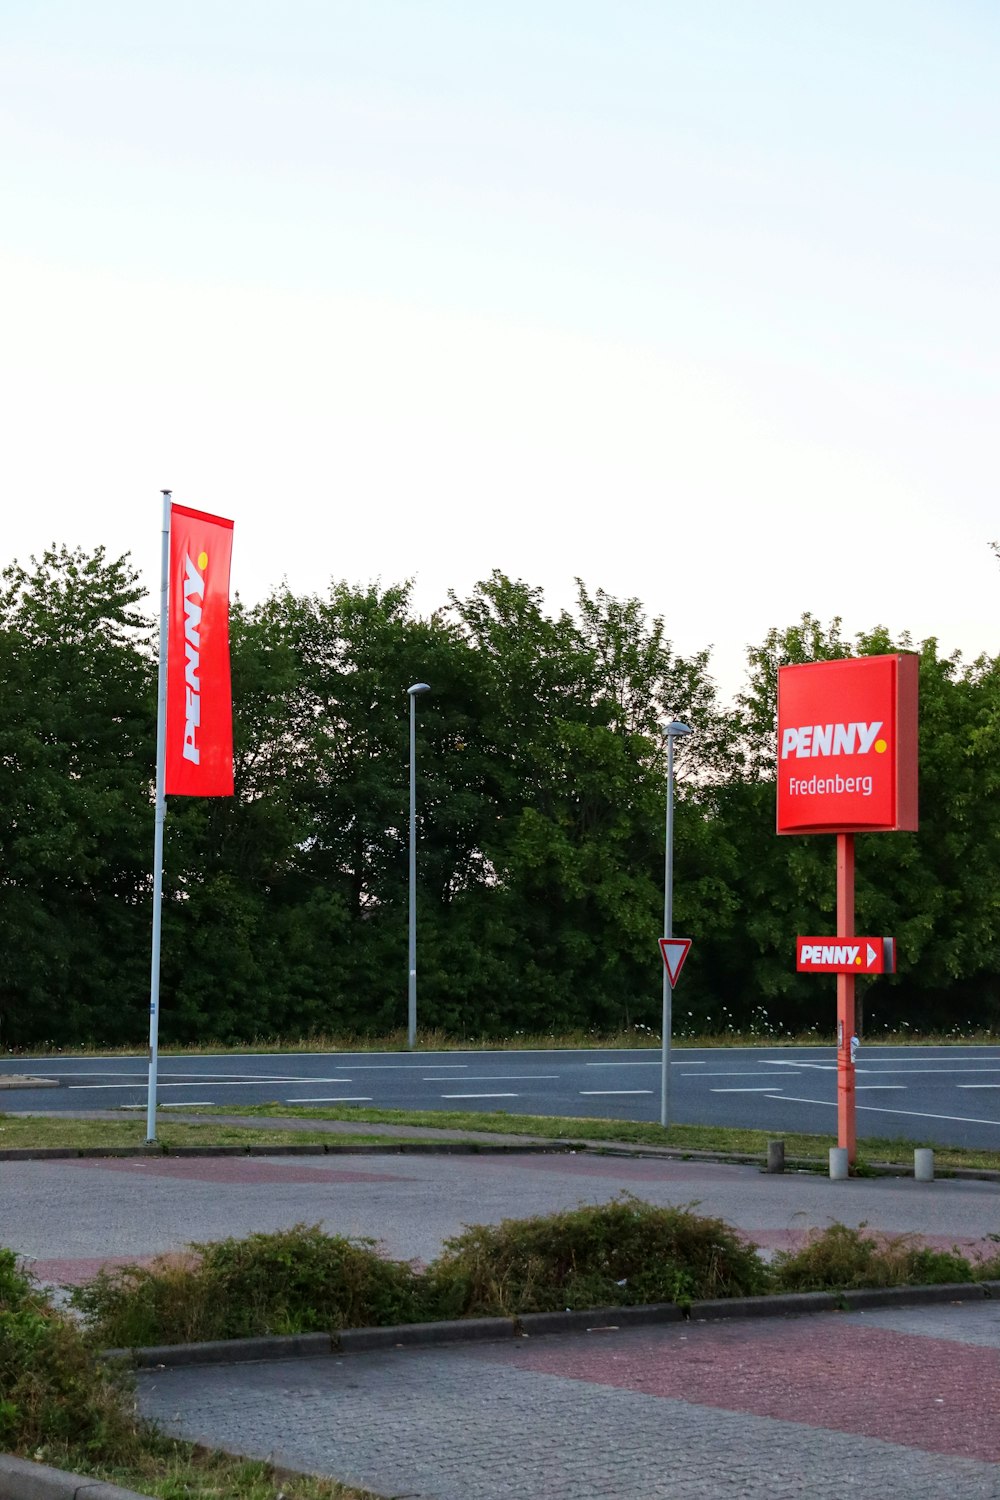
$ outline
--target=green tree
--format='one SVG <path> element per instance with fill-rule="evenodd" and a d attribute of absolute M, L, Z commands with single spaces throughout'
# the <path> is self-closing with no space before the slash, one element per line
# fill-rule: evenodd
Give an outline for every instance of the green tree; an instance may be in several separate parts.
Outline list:
<path fill-rule="evenodd" d="M 141 610 L 143 591 L 127 556 L 110 561 L 102 547 L 92 553 L 53 547 L 24 567 L 15 562 L 4 571 L 0 591 L 0 670 L 4 708 L 0 731 L 0 1032 L 6 1046 L 91 1039 L 126 1040 L 140 1032 L 146 1013 L 141 974 L 148 973 L 148 883 L 152 838 L 153 682 L 150 623 Z"/>
<path fill-rule="evenodd" d="M 997 813 L 995 755 L 1000 724 L 1000 668 L 992 657 L 965 664 L 957 654 L 941 659 L 934 639 L 920 645 L 920 832 L 857 836 L 856 916 L 859 929 L 897 937 L 900 973 L 859 985 L 867 1027 L 904 1024 L 944 1028 L 997 1017 L 998 901 L 991 873 L 1000 854 L 1000 818 Z M 786 663 L 914 650 L 910 636 L 894 637 L 881 625 L 847 642 L 836 619 L 827 628 L 808 614 L 795 627 L 770 631 L 762 644 L 749 650 L 749 681 L 737 707 L 746 769 L 718 792 L 717 813 L 737 918 L 712 941 L 713 990 L 731 997 L 730 1012 L 745 1022 L 754 1006 L 766 1007 L 772 1022 L 792 1028 L 833 1027 L 833 999 L 812 977 L 795 974 L 791 956 L 795 932 L 835 930 L 835 841 L 832 836 L 778 837 L 774 834 L 777 670 Z"/>

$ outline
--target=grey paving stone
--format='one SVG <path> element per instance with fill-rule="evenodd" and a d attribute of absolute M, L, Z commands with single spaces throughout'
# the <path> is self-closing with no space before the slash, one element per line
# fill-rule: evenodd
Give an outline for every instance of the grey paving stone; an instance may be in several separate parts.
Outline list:
<path fill-rule="evenodd" d="M 142 1408 L 181 1434 L 322 1472 L 388 1495 L 433 1500 L 713 1500 L 722 1495 L 752 1500 L 843 1500 L 843 1496 L 918 1499 L 996 1500 L 1000 1495 L 1000 1465 L 829 1429 L 815 1422 L 784 1421 L 522 1368 L 496 1345 L 477 1350 L 405 1351 L 278 1364 L 149 1373 L 140 1378 Z M 610 1335 L 600 1348 L 626 1359 L 642 1340 L 662 1339 L 662 1357 L 669 1360 L 676 1328 Z M 538 1346 L 594 1349 L 594 1335 L 538 1340 Z M 812 1319 L 819 1339 L 825 1320 Z"/>

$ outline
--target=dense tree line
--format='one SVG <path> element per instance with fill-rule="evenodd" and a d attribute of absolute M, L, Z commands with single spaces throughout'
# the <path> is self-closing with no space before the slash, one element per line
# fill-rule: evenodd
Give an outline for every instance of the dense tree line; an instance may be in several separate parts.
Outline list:
<path fill-rule="evenodd" d="M 774 737 L 777 667 L 784 662 L 918 648 L 921 661 L 921 833 L 864 837 L 858 841 L 858 929 L 897 936 L 901 973 L 863 984 L 868 1032 L 890 1023 L 946 1029 L 999 1021 L 1000 661 L 984 656 L 970 663 L 876 628 L 852 641 L 809 616 L 749 649 L 746 687 L 732 707 L 718 702 L 707 652 L 679 657 L 660 618 L 581 584 L 573 612 L 548 613 L 540 590 L 497 573 L 424 620 L 413 613 L 408 586 L 332 587 L 322 598 L 281 590 L 254 608 L 235 603 L 231 622 L 237 771 L 234 799 L 171 799 L 167 818 L 161 1032 L 164 1040 L 259 1038 L 340 1031 L 384 1032 L 405 1024 L 408 684 L 423 679 L 433 685 L 418 707 L 420 1023 L 467 1035 L 659 1024 L 665 775 L 662 723 L 680 717 L 697 731 L 679 746 L 674 926 L 696 939 L 676 1001 L 678 1028 L 759 1025 L 832 1028 L 832 984 L 794 974 L 794 934 L 834 930 L 834 840 L 774 836 Z M 155 641 L 142 590 L 129 560 L 58 548 L 3 573 L 0 600 L 0 1045 L 142 1042 L 147 1017 L 155 718 Z"/>

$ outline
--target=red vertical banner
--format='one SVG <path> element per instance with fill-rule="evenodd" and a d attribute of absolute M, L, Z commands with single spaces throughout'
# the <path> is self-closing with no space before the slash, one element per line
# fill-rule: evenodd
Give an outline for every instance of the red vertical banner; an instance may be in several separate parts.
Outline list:
<path fill-rule="evenodd" d="M 233 794 L 232 707 L 229 643 L 229 589 L 233 522 L 174 504 L 171 508 L 167 649 L 167 690 L 165 794 L 174 795 L 224 796 Z"/>

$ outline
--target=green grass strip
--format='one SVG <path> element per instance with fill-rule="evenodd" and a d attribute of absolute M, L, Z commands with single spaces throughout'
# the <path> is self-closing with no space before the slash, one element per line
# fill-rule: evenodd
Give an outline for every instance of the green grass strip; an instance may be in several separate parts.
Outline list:
<path fill-rule="evenodd" d="M 195 1112 L 200 1116 L 225 1115 L 257 1120 L 334 1121 L 356 1125 L 377 1124 L 417 1130 L 458 1131 L 470 1145 L 487 1136 L 521 1136 L 532 1140 L 667 1147 L 686 1152 L 765 1158 L 768 1140 L 784 1139 L 787 1158 L 810 1160 L 826 1168 L 829 1148 L 837 1143 L 836 1136 L 711 1126 L 671 1125 L 667 1129 L 650 1122 L 514 1114 L 506 1112 L 408 1110 L 357 1106 L 295 1107 L 276 1103 L 238 1107 L 205 1105 Z M 225 1125 L 195 1125 L 172 1121 L 159 1128 L 158 1140 L 165 1148 L 188 1144 L 222 1145 L 311 1143 L 393 1145 L 407 1138 L 403 1135 L 296 1131 Z M 0 1145 L 65 1145 L 140 1144 L 145 1136 L 142 1122 L 64 1120 L 58 1117 L 0 1117 Z M 916 1142 L 900 1138 L 869 1138 L 859 1145 L 858 1165 L 885 1163 L 912 1164 L 913 1149 L 921 1145 L 933 1147 L 937 1167 L 1000 1170 L 1000 1151 L 939 1146 L 931 1139 Z"/>
<path fill-rule="evenodd" d="M 765 1158 L 769 1139 L 783 1138 L 787 1158 L 808 1160 L 826 1168 L 830 1146 L 837 1145 L 836 1136 L 711 1126 L 672 1125 L 666 1129 L 653 1122 L 511 1114 L 507 1112 L 409 1110 L 355 1106 L 297 1107 L 273 1104 L 239 1106 L 203 1106 L 190 1112 L 201 1117 L 236 1115 L 262 1123 L 250 1126 L 216 1123 L 194 1124 L 159 1116 L 157 1144 L 165 1150 L 186 1145 L 221 1146 L 316 1144 L 387 1146 L 427 1139 L 426 1131 L 457 1131 L 468 1145 L 481 1144 L 484 1136 L 518 1136 L 535 1140 L 667 1147 L 686 1152 Z M 100 1120 L 67 1117 L 0 1115 L 0 1147 L 105 1148 L 142 1145 L 146 1139 L 144 1119 Z M 1000 1170 L 1000 1151 L 940 1146 L 930 1139 L 869 1138 L 859 1144 L 858 1165 L 885 1163 L 911 1164 L 915 1146 L 931 1146 L 937 1169 Z M 343 1123 L 362 1128 L 341 1132 L 265 1126 L 268 1119 Z M 392 1135 L 363 1131 L 364 1124 L 395 1126 Z M 405 1135 L 407 1127 L 421 1134 Z"/>
<path fill-rule="evenodd" d="M 145 1144 L 145 1120 L 133 1119 L 118 1121 L 80 1119 L 56 1116 L 0 1116 L 0 1148 L 71 1149 L 138 1147 Z M 182 1146 L 223 1146 L 323 1144 L 366 1146 L 387 1144 L 385 1135 L 353 1131 L 333 1134 L 323 1130 L 239 1127 L 222 1124 L 197 1125 L 171 1121 L 158 1129 L 156 1145 L 165 1151 Z M 401 1143 L 393 1136 L 392 1144 Z"/>
<path fill-rule="evenodd" d="M 29 1456 L 64 1470 L 162 1500 L 376 1500 L 369 1492 L 347 1487 L 332 1479 L 316 1476 L 279 1476 L 268 1463 L 231 1456 L 149 1433 L 129 1462 L 100 1463 L 85 1449 L 59 1446 Z"/>

